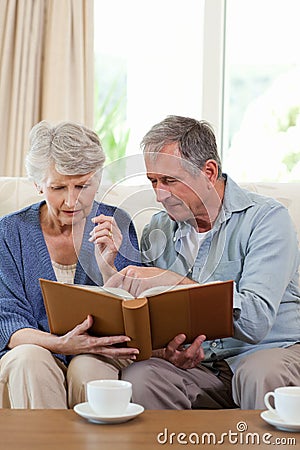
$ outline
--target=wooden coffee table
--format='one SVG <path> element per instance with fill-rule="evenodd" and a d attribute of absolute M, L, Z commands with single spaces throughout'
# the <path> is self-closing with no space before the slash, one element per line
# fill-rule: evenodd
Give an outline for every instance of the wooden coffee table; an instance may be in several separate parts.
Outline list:
<path fill-rule="evenodd" d="M 300 433 L 279 431 L 262 420 L 260 416 L 260 411 L 231 410 L 161 411 L 148 410 L 129 422 L 118 424 L 93 424 L 80 417 L 72 410 L 18 410 L 0 409 L 0 450 L 103 450 L 150 450 L 162 448 L 178 449 L 189 448 L 216 448 L 225 449 L 244 448 L 271 449 L 275 447 L 300 448 Z"/>

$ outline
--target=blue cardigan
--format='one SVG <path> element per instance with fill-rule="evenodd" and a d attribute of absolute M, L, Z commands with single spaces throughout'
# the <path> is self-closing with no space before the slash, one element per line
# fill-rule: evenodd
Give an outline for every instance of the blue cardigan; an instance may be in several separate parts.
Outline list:
<path fill-rule="evenodd" d="M 38 278 L 43 278 L 56 281 L 56 278 L 40 224 L 39 215 L 40 207 L 45 202 L 40 202 L 8 215 L 0 219 L 0 357 L 8 351 L 7 344 L 12 334 L 20 329 L 31 328 L 49 332 L 49 327 Z M 129 216 L 125 211 L 106 204 L 94 202 L 92 210 L 86 221 L 82 245 L 76 269 L 74 284 L 102 285 L 103 281 L 94 256 L 94 244 L 88 241 L 89 234 L 94 225 L 91 220 L 95 215 L 104 214 L 114 217 L 123 235 L 123 239 L 121 247 L 115 261 L 116 268 L 119 270 L 130 264 L 140 265 L 140 257 L 136 232 Z M 56 355 L 67 365 L 70 358 L 63 355 Z"/>

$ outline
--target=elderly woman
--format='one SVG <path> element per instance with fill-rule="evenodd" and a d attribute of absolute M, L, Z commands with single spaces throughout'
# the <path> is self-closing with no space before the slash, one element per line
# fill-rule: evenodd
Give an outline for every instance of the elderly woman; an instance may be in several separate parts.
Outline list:
<path fill-rule="evenodd" d="M 30 135 L 30 148 L 26 162 L 27 172 L 44 200 L 2 218 L 0 224 L 0 384 L 3 392 L 3 406 L 14 408 L 67 408 L 85 400 L 85 385 L 88 380 L 103 378 L 118 378 L 118 371 L 135 359 L 139 350 L 126 347 L 128 336 L 92 337 L 88 332 L 93 320 L 91 316 L 65 335 L 59 336 L 50 333 L 46 314 L 39 284 L 39 278 L 79 284 L 102 285 L 114 271 L 136 262 L 138 255 L 138 245 L 134 227 L 128 215 L 122 210 L 94 200 L 101 178 L 101 172 L 105 158 L 98 136 L 84 126 L 68 122 L 53 126 L 44 121 L 34 126 Z"/>

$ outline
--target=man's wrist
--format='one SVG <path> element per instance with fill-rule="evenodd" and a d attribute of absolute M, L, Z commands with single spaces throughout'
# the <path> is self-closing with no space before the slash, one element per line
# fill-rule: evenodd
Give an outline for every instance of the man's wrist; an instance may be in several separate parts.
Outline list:
<path fill-rule="evenodd" d="M 152 355 L 154 357 L 162 359 L 165 359 L 165 349 L 163 348 L 161 349 L 159 349 L 153 350 Z"/>

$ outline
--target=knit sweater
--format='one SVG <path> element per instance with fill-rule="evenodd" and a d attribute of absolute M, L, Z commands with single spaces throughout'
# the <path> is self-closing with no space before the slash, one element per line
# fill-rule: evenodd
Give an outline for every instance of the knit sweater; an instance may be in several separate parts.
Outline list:
<path fill-rule="evenodd" d="M 12 334 L 22 328 L 31 328 L 49 332 L 49 326 L 39 283 L 39 278 L 56 281 L 55 275 L 40 223 L 39 215 L 40 207 L 45 202 L 40 202 L 8 215 L 0 219 L 0 358 L 8 351 L 7 345 Z M 122 244 L 115 260 L 115 265 L 118 271 L 130 264 L 140 265 L 140 259 L 136 232 L 128 214 L 122 210 L 106 204 L 94 202 L 91 212 L 86 221 L 82 244 L 79 256 L 74 280 L 74 284 L 103 285 L 103 280 L 95 259 L 94 250 L 94 244 L 88 241 L 90 232 L 94 225 L 91 220 L 95 215 L 104 214 L 114 217 L 123 236 Z M 67 365 L 70 358 L 63 355 L 56 355 Z"/>

